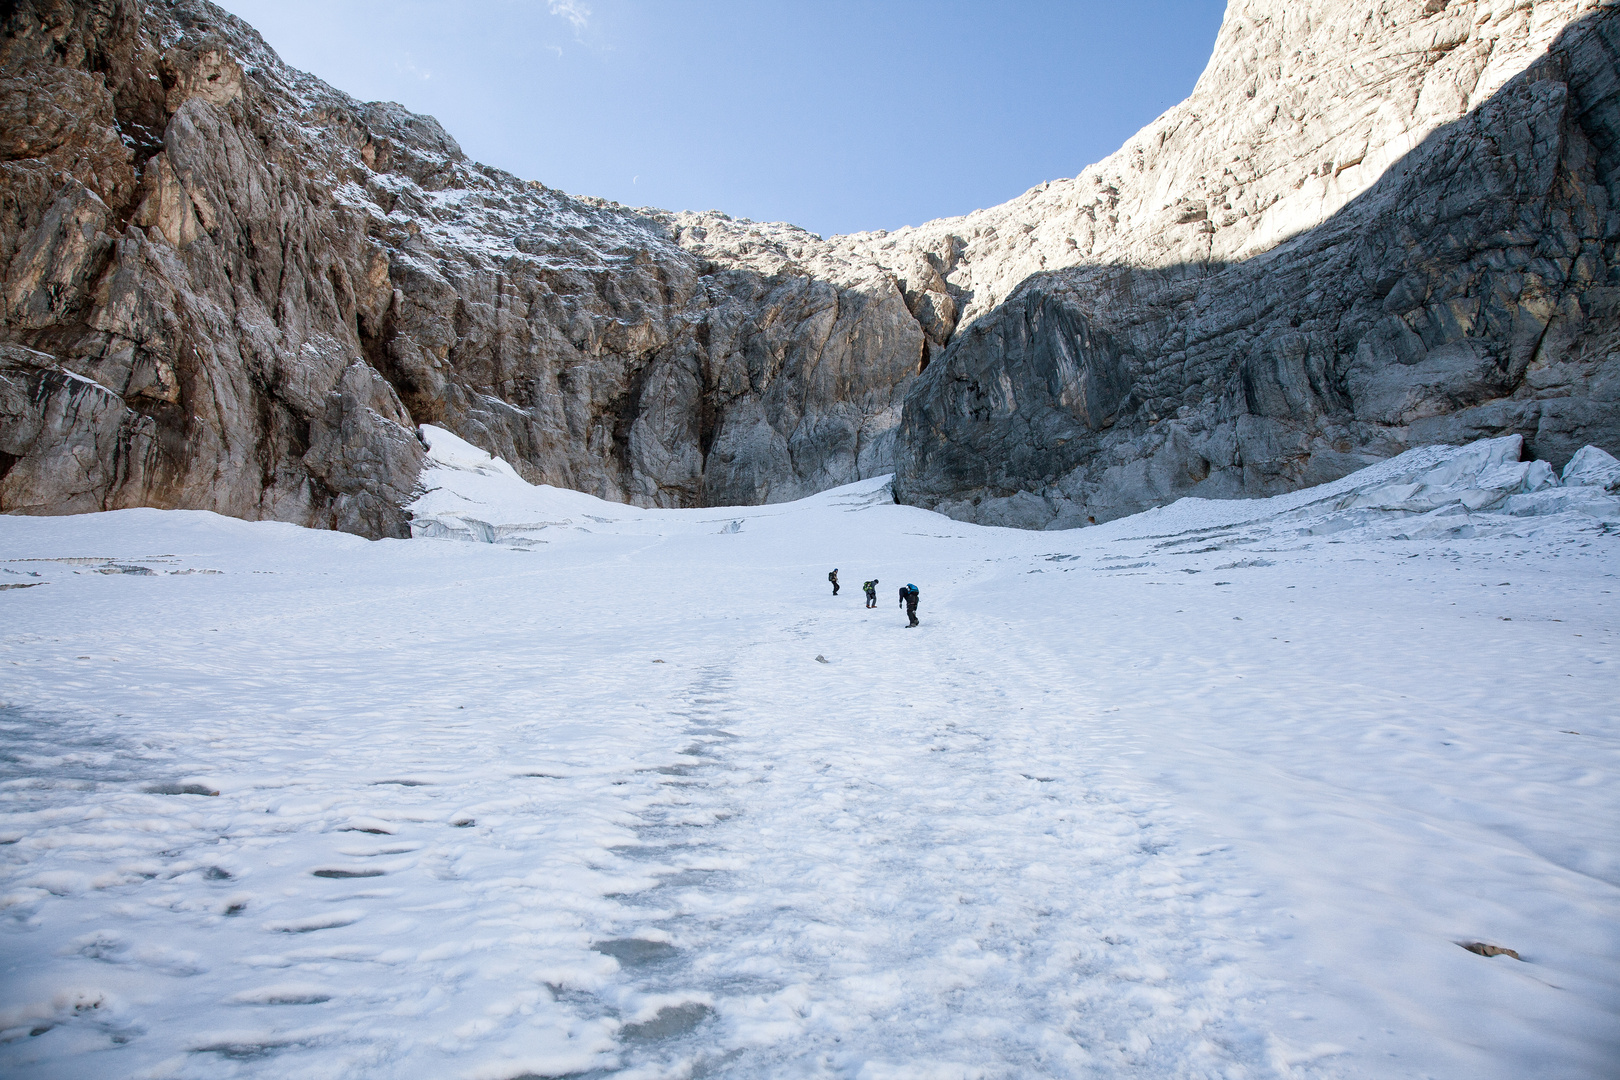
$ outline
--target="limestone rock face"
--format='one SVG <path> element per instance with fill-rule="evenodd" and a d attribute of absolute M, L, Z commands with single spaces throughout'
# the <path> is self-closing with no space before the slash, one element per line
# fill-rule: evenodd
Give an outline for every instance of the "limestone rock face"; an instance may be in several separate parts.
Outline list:
<path fill-rule="evenodd" d="M 243 65 L 272 63 L 266 49 L 216 9 L 175 7 L 159 17 L 131 2 L 12 5 L 0 57 L 6 160 L 0 163 L 1 336 L 13 346 L 0 355 L 0 510 L 57 513 L 140 505 L 205 508 L 247 518 L 270 517 L 376 535 L 403 535 L 401 504 L 414 486 L 422 455 L 407 414 L 389 385 L 356 368 L 354 274 L 371 257 L 366 215 L 339 195 L 333 151 L 279 120 L 279 87 L 249 78 Z"/>
<path fill-rule="evenodd" d="M 1030 275 L 958 337 L 910 390 L 897 451 L 897 496 L 970 520 L 1033 527 L 1083 526 L 1184 496 L 1255 497 L 1327 481 L 1413 446 L 1519 433 L 1532 454 L 1560 465 L 1585 443 L 1620 447 L 1620 217 L 1615 211 L 1620 168 L 1620 13 L 1611 7 L 1472 4 L 1288 5 L 1253 2 L 1229 10 L 1215 57 L 1193 97 L 1080 178 L 1108 193 L 1082 246 L 1094 261 Z M 1313 42 L 1351 58 L 1317 65 L 1319 88 L 1303 67 Z M 1274 42 L 1297 18 L 1296 58 Z M 1271 116 L 1269 142 L 1252 119 Z M 1197 136 L 1165 156 L 1191 128 Z"/>
<path fill-rule="evenodd" d="M 1566 26 L 1603 8 L 1598 0 L 1230 0 L 1210 61 L 1190 96 L 1133 136 L 1120 150 L 1071 179 L 1051 180 L 1000 206 L 889 233 L 837 238 L 848 258 L 869 257 L 898 272 L 919 254 L 939 264 L 965 324 L 992 310 L 1034 273 L 1078 266 L 1169 267 L 1227 263 L 1251 257 L 1331 218 L 1437 130 L 1479 107 L 1546 50 Z"/>
<path fill-rule="evenodd" d="M 399 537 L 424 459 L 416 425 L 434 423 L 509 461 L 524 478 L 652 506 L 771 502 L 894 470 L 898 497 L 975 520 L 1038 527 L 1085 524 L 1186 494 L 1260 495 L 1332 477 L 1420 442 L 1522 434 L 1532 452 L 1560 461 L 1584 443 L 1617 446 L 1615 144 L 1615 12 L 1594 0 L 1234 0 L 1197 90 L 1105 161 L 989 210 L 899 231 L 823 239 L 793 227 L 580 199 L 469 161 L 437 122 L 388 103 L 361 103 L 281 63 L 248 26 L 202 0 L 20 0 L 0 20 L 0 512 L 57 513 L 140 505 L 196 508 Z"/>
<path fill-rule="evenodd" d="M 38 513 L 78 513 L 140 504 L 116 500 L 147 489 L 149 471 L 155 465 L 157 427 L 154 419 L 130 409 L 117 393 L 60 367 L 50 356 L 15 346 L 0 346 L 0 467 L 14 471 L 18 460 L 30 454 L 28 468 L 40 479 L 33 488 L 20 487 L 18 492 L 43 500 L 35 503 L 19 502 L 10 509 Z"/>
<path fill-rule="evenodd" d="M 203 508 L 379 535 L 408 535 L 404 513 L 423 461 L 415 424 L 438 423 L 514 463 L 526 478 L 653 506 L 784 500 L 889 469 L 904 390 L 920 366 L 926 336 L 898 279 L 868 263 L 817 276 L 789 262 L 703 257 L 676 242 L 702 225 L 556 192 L 469 161 L 438 123 L 390 104 L 362 104 L 281 63 L 248 26 L 204 2 L 25 0 L 6 15 L 0 55 L 0 341 L 10 345 L 0 368 L 0 511 L 56 513 L 139 505 Z"/>

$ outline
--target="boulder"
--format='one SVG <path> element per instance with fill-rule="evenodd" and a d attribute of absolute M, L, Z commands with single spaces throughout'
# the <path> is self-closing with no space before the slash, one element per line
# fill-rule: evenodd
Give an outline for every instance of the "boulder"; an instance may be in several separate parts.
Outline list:
<path fill-rule="evenodd" d="M 1620 491 L 1620 460 L 1595 446 L 1587 445 L 1575 454 L 1566 465 L 1561 475 L 1562 483 L 1567 486 L 1596 486 L 1611 492 Z"/>

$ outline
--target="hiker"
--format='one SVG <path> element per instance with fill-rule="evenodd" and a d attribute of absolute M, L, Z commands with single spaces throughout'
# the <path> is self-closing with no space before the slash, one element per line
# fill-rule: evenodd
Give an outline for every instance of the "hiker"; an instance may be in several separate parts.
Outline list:
<path fill-rule="evenodd" d="M 873 579 L 863 583 L 863 588 L 866 598 L 866 608 L 870 609 L 876 607 L 876 587 L 879 583 L 878 579 Z"/>
<path fill-rule="evenodd" d="M 919 626 L 919 621 L 917 617 L 917 607 L 919 599 L 919 592 L 917 586 L 908 583 L 899 590 L 900 603 L 906 610 L 909 620 L 907 628 Z"/>
<path fill-rule="evenodd" d="M 829 573 L 828 578 L 832 585 L 833 596 L 838 595 L 839 590 L 838 571 L 836 568 Z"/>

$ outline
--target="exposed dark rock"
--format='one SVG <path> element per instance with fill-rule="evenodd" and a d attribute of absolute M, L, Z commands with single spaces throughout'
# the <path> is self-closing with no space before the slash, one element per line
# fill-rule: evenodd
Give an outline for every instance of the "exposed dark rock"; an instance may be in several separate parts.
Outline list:
<path fill-rule="evenodd" d="M 1461 947 L 1470 952 L 1485 957 L 1506 956 L 1516 960 L 1522 960 L 1520 954 L 1515 950 L 1480 942 L 1457 942 Z"/>

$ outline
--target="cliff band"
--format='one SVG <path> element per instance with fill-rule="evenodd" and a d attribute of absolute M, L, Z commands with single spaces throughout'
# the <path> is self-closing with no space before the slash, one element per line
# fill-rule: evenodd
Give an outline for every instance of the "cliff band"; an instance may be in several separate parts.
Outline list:
<path fill-rule="evenodd" d="M 524 478 L 649 507 L 775 502 L 893 470 L 897 498 L 980 522 L 1056 528 L 1109 519 L 1184 495 L 1261 496 L 1331 479 L 1417 444 L 1516 434 L 1556 468 L 1586 442 L 1620 452 L 1620 214 L 1615 210 L 1620 97 L 1620 13 L 1595 1 L 1339 3 L 1233 0 L 1197 89 L 1105 161 L 989 210 L 899 231 L 830 238 L 711 213 L 671 213 L 570 196 L 469 160 L 437 122 L 388 103 L 361 103 L 282 63 L 250 27 L 206 2 L 22 0 L 4 17 L 0 91 L 0 511 L 56 514 L 136 506 L 197 508 L 382 536 L 402 536 L 425 456 L 416 425 L 434 423 L 509 461 Z"/>

